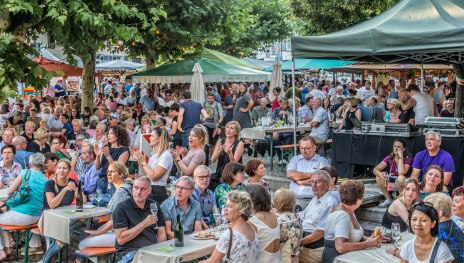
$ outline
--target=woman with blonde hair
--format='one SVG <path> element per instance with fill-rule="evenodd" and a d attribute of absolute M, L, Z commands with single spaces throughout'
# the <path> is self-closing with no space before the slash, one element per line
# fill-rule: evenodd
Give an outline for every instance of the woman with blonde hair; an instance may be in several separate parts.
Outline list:
<path fill-rule="evenodd" d="M 188 138 L 189 140 L 189 150 L 183 147 L 178 146 L 176 149 L 171 149 L 170 152 L 177 168 L 181 172 L 181 176 L 193 176 L 193 173 L 196 167 L 200 165 L 205 164 L 207 157 L 204 150 L 205 146 L 208 142 L 208 137 L 207 132 L 205 127 L 197 123 L 191 130 Z"/>
<path fill-rule="evenodd" d="M 354 125 L 350 118 L 357 118 L 360 122 L 361 120 L 361 110 L 357 107 L 358 105 L 358 101 L 356 97 L 350 97 L 352 98 L 347 98 L 348 102 L 348 107 L 343 114 L 343 118 L 338 129 L 338 131 L 343 130 L 341 129 L 350 130 L 354 129 Z"/>
<path fill-rule="evenodd" d="M 244 152 L 244 143 L 240 139 L 240 135 L 241 129 L 240 124 L 236 121 L 231 121 L 226 124 L 225 128 L 225 132 L 226 138 L 217 141 L 213 152 L 211 158 L 212 163 L 217 161 L 216 176 L 212 180 L 210 186 L 211 189 L 215 189 L 219 183 L 219 179 L 226 164 L 230 162 L 242 163 L 242 156 Z"/>
<path fill-rule="evenodd" d="M 385 115 L 384 120 L 385 122 L 392 123 L 400 123 L 401 121 L 400 117 L 401 111 L 400 109 L 401 105 L 400 101 L 396 99 L 391 98 L 387 100 L 387 108 L 388 110 Z"/>
<path fill-rule="evenodd" d="M 441 167 L 437 165 L 430 165 L 427 169 L 425 174 L 420 185 L 420 199 L 424 201 L 425 197 L 432 193 L 438 192 L 442 192 L 443 190 L 444 173 Z"/>
<path fill-rule="evenodd" d="M 128 178 L 129 174 L 127 167 L 122 162 L 114 161 L 109 164 L 107 176 L 108 178 L 108 182 L 112 187 L 109 194 L 112 196 L 107 206 L 109 214 L 112 215 L 117 205 L 123 201 L 130 198 L 132 190 L 132 180 Z M 110 216 L 110 220 L 96 230 L 86 230 L 85 232 L 90 235 L 90 236 L 79 243 L 79 249 L 83 249 L 87 247 L 110 247 L 114 246 L 116 238 L 113 229 L 113 223 Z"/>
<path fill-rule="evenodd" d="M 299 262 L 300 241 L 303 236 L 303 232 L 302 221 L 296 212 L 295 214 L 296 196 L 290 189 L 281 188 L 274 193 L 273 204 L 280 227 L 280 240 L 281 262 L 288 262 L 295 263 Z"/>
<path fill-rule="evenodd" d="M 152 199 L 156 200 L 160 204 L 168 198 L 166 187 L 167 181 L 173 165 L 173 159 L 169 151 L 169 140 L 168 131 L 164 128 L 156 127 L 152 132 L 150 138 L 150 146 L 154 149 L 154 154 L 149 159 L 148 164 L 146 161 L 146 157 L 141 151 L 134 151 L 133 156 L 137 161 L 141 170 L 150 178 L 152 189 Z"/>
<path fill-rule="evenodd" d="M 30 142 L 27 146 L 26 151 L 35 153 L 39 152 L 44 154 L 51 151 L 50 147 L 47 143 L 51 135 L 48 131 L 48 130 L 43 128 L 39 128 L 35 133 L 34 137 L 34 141 Z"/>
<path fill-rule="evenodd" d="M 227 202 L 224 211 L 224 216 L 230 223 L 230 228 L 222 233 L 220 238 L 217 243 L 216 247 L 211 256 L 208 260 L 202 261 L 202 263 L 215 263 L 224 262 L 235 263 L 252 262 L 259 263 L 258 239 L 256 236 L 255 229 L 247 222 L 252 215 L 253 209 L 253 204 L 250 196 L 247 192 L 239 191 L 232 191 L 227 194 Z"/>

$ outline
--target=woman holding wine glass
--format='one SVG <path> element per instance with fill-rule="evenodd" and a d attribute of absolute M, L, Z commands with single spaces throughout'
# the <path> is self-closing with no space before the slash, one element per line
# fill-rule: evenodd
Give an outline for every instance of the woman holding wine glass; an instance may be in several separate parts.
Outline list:
<path fill-rule="evenodd" d="M 115 190 L 113 193 L 110 193 L 112 196 L 108 204 L 108 211 L 111 216 L 118 203 L 130 198 L 132 190 L 132 181 L 129 177 L 129 173 L 127 167 L 123 163 L 116 161 L 109 164 L 107 176 L 108 178 L 108 183 L 112 185 Z M 113 223 L 110 216 L 110 220 L 96 230 L 86 230 L 85 232 L 90 235 L 79 243 L 79 249 L 83 249 L 87 247 L 109 247 L 114 246 L 116 238 L 113 229 Z"/>

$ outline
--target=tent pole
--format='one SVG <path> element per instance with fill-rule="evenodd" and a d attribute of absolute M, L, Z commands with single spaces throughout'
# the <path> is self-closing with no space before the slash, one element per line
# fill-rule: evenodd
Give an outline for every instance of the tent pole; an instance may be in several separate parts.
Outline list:
<path fill-rule="evenodd" d="M 423 62 L 421 62 L 421 91 L 423 91 L 424 85 L 425 84 L 424 79 L 424 73 L 423 66 Z"/>
<path fill-rule="evenodd" d="M 298 119 L 297 113 L 295 109 L 295 92 L 296 94 L 295 87 L 295 59 L 292 55 L 292 86 L 293 108 L 293 123 L 294 127 L 293 132 L 294 138 L 293 143 L 294 141 L 294 154 L 296 157 L 297 153 L 297 148 L 296 143 L 297 145 L 296 138 L 296 127 Z"/>

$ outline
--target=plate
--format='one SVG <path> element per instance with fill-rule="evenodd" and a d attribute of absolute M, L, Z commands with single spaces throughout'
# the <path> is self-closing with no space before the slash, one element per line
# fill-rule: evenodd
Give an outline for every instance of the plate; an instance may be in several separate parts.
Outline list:
<path fill-rule="evenodd" d="M 197 240 L 204 240 L 215 239 L 217 233 L 215 232 L 199 232 L 192 235 L 191 236 L 192 239 Z"/>
<path fill-rule="evenodd" d="M 84 207 L 82 208 L 86 209 L 90 209 L 96 207 L 92 204 L 86 204 L 82 206 Z"/>

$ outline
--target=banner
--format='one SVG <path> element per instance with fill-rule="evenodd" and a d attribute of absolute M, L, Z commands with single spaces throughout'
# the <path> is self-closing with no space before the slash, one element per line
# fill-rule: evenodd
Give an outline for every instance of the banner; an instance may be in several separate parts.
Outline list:
<path fill-rule="evenodd" d="M 148 134 L 143 134 L 141 135 L 140 146 L 140 150 L 146 157 L 146 162 L 148 163 L 149 158 L 154 154 L 153 148 L 150 145 L 150 141 L 151 133 L 146 133 Z"/>

